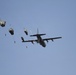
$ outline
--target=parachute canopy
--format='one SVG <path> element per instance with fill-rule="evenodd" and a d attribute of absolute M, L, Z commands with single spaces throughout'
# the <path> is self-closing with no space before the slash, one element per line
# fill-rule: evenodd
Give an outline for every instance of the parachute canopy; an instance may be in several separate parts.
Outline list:
<path fill-rule="evenodd" d="M 14 31 L 11 27 L 9 30 L 9 33 L 12 35 L 14 35 Z"/>
<path fill-rule="evenodd" d="M 0 20 L 0 26 L 3 27 L 6 25 L 6 21 L 4 21 Z"/>

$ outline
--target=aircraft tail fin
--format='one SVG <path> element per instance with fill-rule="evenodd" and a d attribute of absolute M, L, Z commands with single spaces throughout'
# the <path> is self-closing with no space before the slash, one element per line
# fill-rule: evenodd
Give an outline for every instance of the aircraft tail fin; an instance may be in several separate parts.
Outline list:
<path fill-rule="evenodd" d="M 37 27 L 37 34 L 39 34 L 39 29 Z"/>
<path fill-rule="evenodd" d="M 37 34 L 31 35 L 30 36 L 30 37 L 37 36 L 42 36 L 47 34 L 39 34 L 39 31 L 37 27 Z"/>

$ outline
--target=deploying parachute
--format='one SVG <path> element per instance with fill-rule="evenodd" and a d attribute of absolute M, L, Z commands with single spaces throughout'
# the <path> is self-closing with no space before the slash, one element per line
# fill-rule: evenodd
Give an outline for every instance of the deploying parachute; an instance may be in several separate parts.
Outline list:
<path fill-rule="evenodd" d="M 11 29 L 10 27 L 9 32 L 11 35 L 14 35 L 14 31 L 12 27 Z M 13 42 L 16 43 L 16 41 Z M 14 38 L 13 37 L 13 39 L 14 39 Z"/>
<path fill-rule="evenodd" d="M 1 27 L 5 27 L 6 23 L 6 21 L 4 21 L 0 20 L 0 25 Z"/>
<path fill-rule="evenodd" d="M 9 33 L 12 35 L 14 35 L 14 31 L 11 27 L 9 30 Z"/>
<path fill-rule="evenodd" d="M 28 32 L 25 28 L 24 32 L 27 36 L 28 34 Z"/>

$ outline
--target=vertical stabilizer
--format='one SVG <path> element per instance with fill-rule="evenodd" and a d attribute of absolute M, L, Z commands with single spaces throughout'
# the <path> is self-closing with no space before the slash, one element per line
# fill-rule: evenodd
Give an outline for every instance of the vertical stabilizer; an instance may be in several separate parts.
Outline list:
<path fill-rule="evenodd" d="M 39 31 L 37 27 L 37 34 L 39 34 Z"/>

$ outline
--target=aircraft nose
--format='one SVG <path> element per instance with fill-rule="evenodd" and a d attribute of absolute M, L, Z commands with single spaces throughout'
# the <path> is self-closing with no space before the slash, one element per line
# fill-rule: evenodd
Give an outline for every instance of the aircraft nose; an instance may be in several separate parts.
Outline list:
<path fill-rule="evenodd" d="M 44 44 L 43 47 L 46 47 L 46 44 Z"/>

